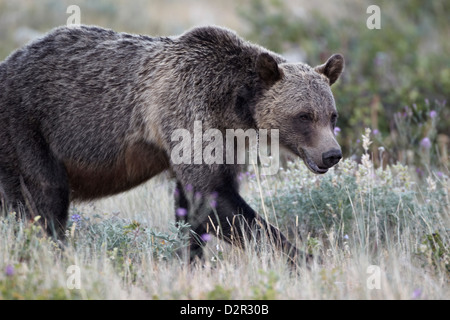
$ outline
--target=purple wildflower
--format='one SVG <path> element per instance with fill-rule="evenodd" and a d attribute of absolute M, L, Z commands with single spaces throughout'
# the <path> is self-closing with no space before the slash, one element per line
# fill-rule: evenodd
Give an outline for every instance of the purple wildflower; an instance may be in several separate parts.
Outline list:
<path fill-rule="evenodd" d="M 216 208 L 217 206 L 217 201 L 213 199 L 211 200 L 210 201 L 210 205 L 212 208 Z"/>
<path fill-rule="evenodd" d="M 339 127 L 335 127 L 334 130 L 334 134 L 336 137 L 339 133 L 340 131 L 341 133 L 341 129 Z"/>
<path fill-rule="evenodd" d="M 374 135 L 377 135 L 381 132 L 377 129 L 374 129 L 373 132 Z"/>
<path fill-rule="evenodd" d="M 187 192 L 191 192 L 193 189 L 193 188 L 192 184 L 187 184 L 186 186 L 186 190 Z"/>
<path fill-rule="evenodd" d="M 420 176 L 424 175 L 423 174 L 423 173 L 422 169 L 418 168 L 416 168 L 416 173 Z"/>
<path fill-rule="evenodd" d="M 402 115 L 406 118 L 411 112 L 409 107 L 408 106 L 404 106 Z"/>
<path fill-rule="evenodd" d="M 77 223 L 81 222 L 82 218 L 79 214 L 73 214 L 70 218 L 72 222 Z"/>
<path fill-rule="evenodd" d="M 201 200 L 202 196 L 202 193 L 200 192 L 195 192 L 195 198 L 197 201 Z"/>
<path fill-rule="evenodd" d="M 431 142 L 429 138 L 427 137 L 425 137 L 425 138 L 421 140 L 420 145 L 422 147 L 425 149 L 430 149 L 431 147 Z"/>
<path fill-rule="evenodd" d="M 6 276 L 12 277 L 13 275 L 14 277 L 15 272 L 14 267 L 11 265 L 7 265 L 5 269 L 5 272 Z"/>
<path fill-rule="evenodd" d="M 201 239 L 205 242 L 207 242 L 211 240 L 212 238 L 212 237 L 209 233 L 205 233 L 201 235 Z"/>
<path fill-rule="evenodd" d="M 412 299 L 418 299 L 420 298 L 422 294 L 422 290 L 419 288 L 418 288 L 414 290 L 412 295 Z"/>
<path fill-rule="evenodd" d="M 435 110 L 431 110 L 429 114 L 430 118 L 432 119 L 436 117 L 437 116 L 437 112 Z"/>
<path fill-rule="evenodd" d="M 176 211 L 176 215 L 179 217 L 184 217 L 186 216 L 188 212 L 187 209 L 183 208 L 179 207 L 181 208 L 177 208 Z"/>

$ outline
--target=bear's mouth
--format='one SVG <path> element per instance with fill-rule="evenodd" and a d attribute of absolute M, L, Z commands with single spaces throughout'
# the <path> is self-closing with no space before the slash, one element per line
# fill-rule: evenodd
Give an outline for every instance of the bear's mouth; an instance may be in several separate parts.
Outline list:
<path fill-rule="evenodd" d="M 320 168 L 309 156 L 303 149 L 299 149 L 301 156 L 301 157 L 308 168 L 311 171 L 316 174 L 324 174 L 329 170 L 326 168 Z"/>

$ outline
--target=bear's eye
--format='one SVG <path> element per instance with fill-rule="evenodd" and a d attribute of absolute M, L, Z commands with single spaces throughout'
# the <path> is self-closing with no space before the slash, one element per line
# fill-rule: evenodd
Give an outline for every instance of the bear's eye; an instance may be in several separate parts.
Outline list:
<path fill-rule="evenodd" d="M 333 126 L 334 127 L 336 125 L 338 116 L 336 115 L 338 114 L 332 114 L 331 119 L 331 123 Z"/>
<path fill-rule="evenodd" d="M 297 116 L 297 117 L 300 121 L 307 122 L 312 120 L 312 115 L 308 113 L 302 113 Z"/>

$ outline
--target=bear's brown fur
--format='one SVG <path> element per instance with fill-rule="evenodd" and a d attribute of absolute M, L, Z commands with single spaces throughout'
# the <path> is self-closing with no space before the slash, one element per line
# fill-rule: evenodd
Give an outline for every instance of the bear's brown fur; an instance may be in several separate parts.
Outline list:
<path fill-rule="evenodd" d="M 97 27 L 81 26 L 59 28 L 10 55 L 0 66 L 0 196 L 13 210 L 21 209 L 29 215 L 41 215 L 48 232 L 62 236 L 66 226 L 70 201 L 94 199 L 119 193 L 139 185 L 162 171 L 170 170 L 177 181 L 177 206 L 187 209 L 194 236 L 215 229 L 227 241 L 241 244 L 242 236 L 256 227 L 262 227 L 292 257 L 298 252 L 278 230 L 266 222 L 248 206 L 238 193 L 238 173 L 242 166 L 230 164 L 173 164 L 169 155 L 177 142 L 170 140 L 175 129 L 184 128 L 192 131 L 194 121 L 201 120 L 204 129 L 216 128 L 225 134 L 225 129 L 279 129 L 280 144 L 301 158 L 314 173 L 324 173 L 341 159 L 341 152 L 333 134 L 337 113 L 330 87 L 341 74 L 344 63 L 342 55 L 334 55 L 324 65 L 313 68 L 301 63 L 288 63 L 281 56 L 244 40 L 230 30 L 212 26 L 195 28 L 179 36 L 155 38 L 115 32 Z M 193 237 L 192 254 L 201 254 L 202 238 Z M 204 198 L 202 205 L 194 205 L 190 192 L 201 194 Z M 215 198 L 215 211 L 207 204 L 212 194 Z"/>

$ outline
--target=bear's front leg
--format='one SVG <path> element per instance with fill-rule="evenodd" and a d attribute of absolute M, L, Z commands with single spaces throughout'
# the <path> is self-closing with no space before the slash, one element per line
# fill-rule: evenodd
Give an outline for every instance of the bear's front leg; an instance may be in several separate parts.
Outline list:
<path fill-rule="evenodd" d="M 188 179 L 178 178 L 177 187 L 175 192 L 177 220 L 185 220 L 191 225 L 191 235 L 190 254 L 191 260 L 202 256 L 202 248 L 205 243 L 205 233 L 213 234 L 233 245 L 244 248 L 247 239 L 255 238 L 258 242 L 264 232 L 273 244 L 289 257 L 290 261 L 294 264 L 300 259 L 304 259 L 308 262 L 313 257 L 304 254 L 288 241 L 281 231 L 266 221 L 251 208 L 239 194 L 237 180 L 232 172 L 223 170 L 209 171 L 210 179 L 202 183 L 198 178 L 207 176 L 205 172 L 201 173 L 196 170 L 185 170 L 183 174 L 197 172 L 197 178 Z M 220 178 L 214 176 L 220 172 Z"/>
<path fill-rule="evenodd" d="M 260 241 L 263 234 L 268 237 L 269 241 L 289 257 L 290 262 L 296 264 L 297 260 L 303 258 L 309 261 L 309 256 L 304 257 L 303 253 L 298 250 L 295 246 L 288 241 L 282 232 L 265 220 L 250 207 L 234 188 L 228 188 L 217 191 L 217 202 L 216 209 L 214 213 L 215 215 L 209 219 L 208 224 L 215 223 L 214 230 L 220 229 L 219 235 L 224 240 L 243 249 L 247 240 L 255 237 L 256 241 Z"/>

